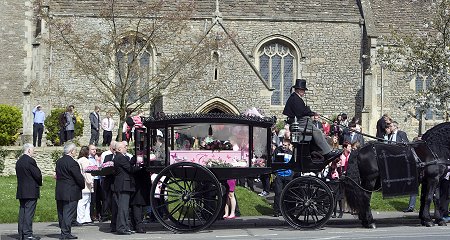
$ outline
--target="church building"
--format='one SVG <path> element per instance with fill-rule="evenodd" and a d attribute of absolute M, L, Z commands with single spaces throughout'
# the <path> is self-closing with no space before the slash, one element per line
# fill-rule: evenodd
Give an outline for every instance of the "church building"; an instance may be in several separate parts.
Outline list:
<path fill-rule="evenodd" d="M 265 115 L 283 119 L 282 110 L 296 79 L 306 79 L 308 88 L 306 101 L 312 110 L 330 118 L 340 113 L 360 117 L 364 133 L 375 135 L 377 120 L 385 113 L 389 113 L 412 138 L 417 135 L 418 121 L 399 108 L 402 101 L 413 94 L 423 86 L 421 82 L 404 80 L 401 73 L 391 72 L 384 68 L 377 59 L 378 49 L 387 44 L 384 40 L 394 30 L 414 34 L 421 30 L 427 6 L 432 0 L 329 0 L 325 1 L 309 0 L 195 0 L 192 15 L 185 24 L 189 31 L 184 31 L 176 37 L 151 45 L 140 58 L 141 62 L 148 64 L 149 74 L 160 75 L 163 63 L 173 56 L 182 43 L 192 41 L 191 36 L 205 35 L 227 43 L 220 43 L 210 51 L 207 64 L 202 67 L 201 74 L 189 77 L 184 70 L 197 68 L 194 63 L 185 64 L 179 74 L 175 74 L 166 89 L 161 91 L 159 96 L 151 101 L 144 98 L 143 109 L 145 113 L 223 112 L 238 114 L 256 106 Z M 15 0 L 0 2 L 1 45 L 0 73 L 0 103 L 14 105 L 23 110 L 23 134 L 25 138 L 32 135 L 32 108 L 38 104 L 42 105 L 48 115 L 52 109 L 73 105 L 85 120 L 83 142 L 87 142 L 90 134 L 89 113 L 98 105 L 102 110 L 101 117 L 105 117 L 105 111 L 113 109 L 102 97 L 88 77 L 78 73 L 72 59 L 61 52 L 61 48 L 51 44 L 55 31 L 40 14 L 44 12 L 49 17 L 57 19 L 71 18 L 77 21 L 76 33 L 82 38 L 94 30 L 108 34 L 98 20 L 103 1 L 43 0 L 39 10 L 33 0 Z M 143 4 L 156 1 L 148 0 L 117 1 L 120 18 L 133 18 L 136 3 Z M 160 1 L 166 11 L 171 11 L 175 0 Z M 440 120 L 437 116 L 430 115 L 426 123 L 430 126 Z"/>

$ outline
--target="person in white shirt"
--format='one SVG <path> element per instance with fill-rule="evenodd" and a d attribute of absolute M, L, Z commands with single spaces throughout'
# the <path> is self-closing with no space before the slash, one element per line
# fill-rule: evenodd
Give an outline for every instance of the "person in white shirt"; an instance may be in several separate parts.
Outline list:
<path fill-rule="evenodd" d="M 88 159 L 89 153 L 89 149 L 87 146 L 83 146 L 80 151 L 77 161 L 80 166 L 81 172 L 84 178 L 85 183 L 85 187 L 82 191 L 82 199 L 78 200 L 77 210 L 77 214 L 76 221 L 80 224 L 92 223 L 92 221 L 90 213 L 91 195 L 94 191 L 94 183 L 93 176 L 85 171 L 86 168 L 93 164 Z"/>
<path fill-rule="evenodd" d="M 105 146 L 111 145 L 110 144 L 112 140 L 112 132 L 115 126 L 115 123 L 113 119 L 112 120 L 112 116 L 111 112 L 107 112 L 106 115 L 106 117 L 102 120 L 102 124 L 101 124 L 103 131 L 103 141 L 102 145 Z"/>

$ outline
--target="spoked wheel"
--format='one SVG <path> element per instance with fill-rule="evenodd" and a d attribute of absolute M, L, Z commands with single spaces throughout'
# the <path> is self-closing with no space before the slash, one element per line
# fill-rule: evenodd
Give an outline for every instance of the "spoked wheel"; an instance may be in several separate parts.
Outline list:
<path fill-rule="evenodd" d="M 194 163 L 186 162 L 179 162 L 171 165 L 163 169 L 157 176 L 153 182 L 150 196 L 151 200 L 152 210 L 159 222 L 169 230 L 180 233 L 185 232 L 193 232 L 200 231 L 210 226 L 217 218 L 222 206 L 222 190 L 219 181 L 210 170 L 203 166 Z"/>
<path fill-rule="evenodd" d="M 281 195 L 280 204 L 281 212 L 285 220 L 293 227 L 297 229 L 313 229 L 322 227 L 330 218 L 334 208 L 334 198 L 330 189 L 323 181 L 315 177 L 311 177 L 301 177 L 294 179 L 289 183 L 286 186 L 283 190 Z"/>

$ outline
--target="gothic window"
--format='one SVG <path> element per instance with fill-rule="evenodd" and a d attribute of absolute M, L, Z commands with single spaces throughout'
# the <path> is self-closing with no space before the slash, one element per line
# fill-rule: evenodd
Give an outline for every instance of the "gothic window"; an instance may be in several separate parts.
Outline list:
<path fill-rule="evenodd" d="M 265 81 L 267 81 L 268 85 L 274 89 L 271 98 L 271 105 L 284 105 L 289 97 L 291 88 L 293 84 L 296 70 L 296 55 L 294 50 L 287 43 L 279 41 L 272 41 L 262 46 L 259 51 L 259 69 L 261 74 Z"/>
<path fill-rule="evenodd" d="M 423 91 L 430 87 L 431 81 L 430 77 L 426 77 L 419 74 L 418 74 L 415 79 L 415 92 L 418 93 Z M 432 109 L 427 109 L 427 111 L 425 113 L 425 118 L 426 120 L 430 120 L 434 119 L 435 120 L 442 119 L 442 114 L 437 113 L 433 113 Z M 419 111 L 416 110 L 416 115 L 418 119 L 419 117 Z"/>
<path fill-rule="evenodd" d="M 128 102 L 128 103 L 143 102 L 149 102 L 149 94 L 147 91 L 150 86 L 151 74 L 152 54 L 151 49 L 146 41 L 142 39 L 137 39 L 133 38 L 124 38 L 121 43 L 116 53 L 117 67 L 115 73 L 116 92 L 123 95 L 124 92 Z"/>

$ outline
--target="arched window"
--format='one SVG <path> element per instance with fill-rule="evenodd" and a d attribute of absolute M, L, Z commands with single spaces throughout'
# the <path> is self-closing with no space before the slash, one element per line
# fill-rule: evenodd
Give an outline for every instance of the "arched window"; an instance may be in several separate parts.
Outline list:
<path fill-rule="evenodd" d="M 415 78 L 415 92 L 417 93 L 425 91 L 430 87 L 431 81 L 432 80 L 430 76 L 425 76 L 421 74 L 417 74 Z M 443 117 L 441 113 L 434 113 L 431 109 L 427 109 L 425 112 L 425 119 L 428 120 L 442 120 Z M 421 113 L 416 109 L 416 118 L 420 118 L 419 114 Z"/>
<path fill-rule="evenodd" d="M 259 65 L 259 69 L 262 76 L 274 90 L 271 97 L 271 105 L 284 105 L 289 97 L 291 88 L 293 84 L 297 69 L 297 54 L 293 47 L 286 42 L 282 41 L 273 40 L 262 45 L 258 51 Z"/>
<path fill-rule="evenodd" d="M 148 90 L 151 86 L 151 66 L 153 63 L 153 55 L 152 49 L 146 40 L 133 36 L 131 37 L 122 38 L 116 53 L 117 66 L 115 72 L 116 93 L 120 95 L 124 95 L 129 103 L 142 102 L 149 102 L 149 95 Z"/>

